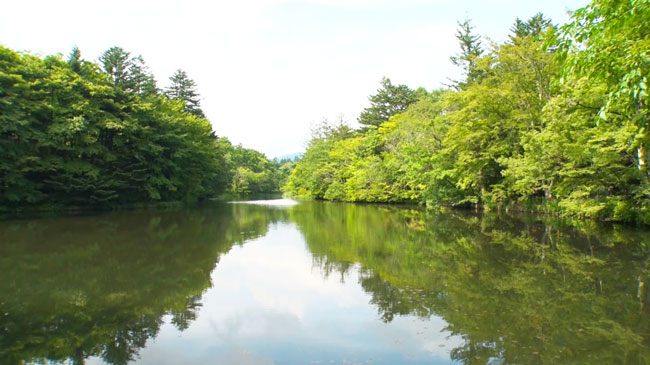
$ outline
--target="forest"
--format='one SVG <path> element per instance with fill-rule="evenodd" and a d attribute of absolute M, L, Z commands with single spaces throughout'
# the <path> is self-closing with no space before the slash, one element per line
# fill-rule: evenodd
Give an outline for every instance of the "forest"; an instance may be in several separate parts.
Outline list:
<path fill-rule="evenodd" d="M 80 50 L 75 47 L 66 58 L 59 54 L 42 58 L 0 46 L 0 212 L 27 209 L 57 209 L 75 207 L 105 208 L 126 205 L 165 202 L 191 203 L 216 197 L 223 193 L 246 194 L 278 192 L 283 179 L 288 175 L 288 167 L 270 160 L 263 153 L 233 145 L 226 137 L 218 137 L 201 109 L 197 85 L 183 70 L 177 70 L 170 78 L 170 86 L 161 90 L 142 58 L 119 47 L 113 47 L 104 52 L 96 63 L 82 59 Z"/>
<path fill-rule="evenodd" d="M 544 212 L 567 216 L 629 223 L 650 224 L 650 190 L 647 166 L 649 105 L 648 82 L 650 71 L 650 3 L 644 0 L 619 1 L 596 0 L 573 12 L 568 24 L 556 25 L 540 13 L 526 20 L 516 18 L 507 41 L 496 44 L 480 38 L 468 18 L 459 23 L 456 36 L 461 50 L 450 60 L 463 70 L 463 79 L 450 81 L 447 88 L 430 91 L 421 88 L 414 90 L 405 85 L 395 85 L 387 78 L 382 79 L 379 90 L 369 98 L 370 104 L 357 118 L 361 128 L 353 129 L 344 123 L 326 124 L 315 130 L 303 159 L 297 163 L 283 189 L 286 195 L 297 198 L 360 202 L 416 203 L 432 207 L 475 207 Z"/>
<path fill-rule="evenodd" d="M 236 145 L 214 131 L 201 108 L 197 84 L 180 68 L 169 79 L 169 86 L 161 89 L 141 56 L 135 56 L 118 46 L 106 50 L 96 62 L 84 60 L 76 47 L 67 55 L 41 57 L 0 46 L 0 211 L 86 207 L 100 208 L 166 202 L 192 203 L 228 194 L 283 193 L 292 198 L 358 202 L 413 203 L 431 207 L 474 207 L 534 211 L 611 221 L 650 224 L 650 177 L 648 171 L 648 79 L 650 71 L 650 4 L 643 0 L 596 0 L 572 13 L 568 24 L 556 25 L 540 13 L 526 20 L 516 19 L 506 42 L 497 44 L 478 36 L 469 18 L 459 22 L 456 35 L 461 50 L 449 60 L 463 70 L 463 77 L 438 90 L 413 89 L 384 78 L 357 120 L 361 128 L 325 123 L 315 130 L 305 154 L 298 162 L 270 160 L 262 153 Z"/>

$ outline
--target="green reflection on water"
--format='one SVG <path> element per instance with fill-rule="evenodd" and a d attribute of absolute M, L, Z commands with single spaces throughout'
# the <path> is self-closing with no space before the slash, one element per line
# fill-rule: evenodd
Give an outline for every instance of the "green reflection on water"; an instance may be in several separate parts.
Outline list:
<path fill-rule="evenodd" d="M 650 243 L 649 233 L 622 227 L 602 227 L 586 222 L 580 227 L 568 227 L 549 220 L 520 217 L 492 215 L 479 216 L 460 212 L 427 215 L 420 211 L 387 207 L 335 204 L 301 205 L 291 212 L 291 218 L 298 223 L 318 264 L 328 273 L 347 271 L 353 263 L 360 263 L 363 270 L 361 283 L 384 321 L 391 321 L 395 315 L 441 316 L 447 323 L 450 331 L 463 337 L 465 345 L 452 351 L 451 359 L 465 363 L 650 363 L 649 338 L 648 295 L 645 289 L 649 279 L 647 251 L 641 248 Z"/>
<path fill-rule="evenodd" d="M 135 212 L 71 218 L 9 221 L 0 223 L 0 330 L 0 363 L 6 364 L 47 359 L 62 361 L 70 358 L 75 364 L 90 356 L 100 356 L 106 363 L 123 364 L 134 359 L 147 340 L 157 334 L 165 314 L 171 314 L 173 324 L 181 330 L 187 328 L 200 308 L 201 294 L 211 285 L 210 273 L 221 256 L 234 245 L 265 234 L 270 221 L 278 218 L 276 214 L 261 207 L 232 205 L 223 205 L 214 209 L 168 212 Z"/>
<path fill-rule="evenodd" d="M 123 364 L 135 358 L 148 339 L 157 336 L 165 315 L 172 315 L 172 322 L 180 331 L 190 326 L 201 307 L 201 296 L 211 285 L 210 273 L 232 246 L 266 234 L 271 222 L 293 221 L 304 236 L 316 266 L 326 275 L 341 275 L 360 266 L 360 282 L 383 321 L 390 322 L 396 316 L 443 317 L 449 330 L 465 339 L 465 344 L 451 351 L 451 359 L 467 363 L 650 363 L 647 283 L 649 279 L 647 255 L 648 232 L 620 227 L 602 227 L 589 223 L 573 228 L 547 219 L 499 215 L 477 215 L 463 212 L 429 213 L 406 208 L 314 202 L 285 208 L 240 204 L 222 204 L 203 209 L 162 212 L 146 211 L 106 214 L 94 216 L 0 222 L 0 364 L 47 360 L 81 362 L 90 356 L 100 356 L 106 363 Z"/>

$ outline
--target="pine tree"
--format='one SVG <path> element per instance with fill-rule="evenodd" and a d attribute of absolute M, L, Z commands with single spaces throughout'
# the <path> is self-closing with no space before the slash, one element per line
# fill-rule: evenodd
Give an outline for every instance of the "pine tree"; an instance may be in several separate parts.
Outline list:
<path fill-rule="evenodd" d="M 76 46 L 74 46 L 69 55 L 67 61 L 68 65 L 72 71 L 76 73 L 80 73 L 81 69 L 81 62 L 82 64 L 80 49 Z"/>
<path fill-rule="evenodd" d="M 103 69 L 110 77 L 115 87 L 123 87 L 127 82 L 127 75 L 130 64 L 130 53 L 119 47 L 112 47 L 106 51 L 100 56 L 99 61 L 101 62 Z"/>
<path fill-rule="evenodd" d="M 408 106 L 417 101 L 416 93 L 406 85 L 393 85 L 389 79 L 384 77 L 381 82 L 381 88 L 378 89 L 376 94 L 369 97 L 371 106 L 363 110 L 358 119 L 359 123 L 365 125 L 372 125 L 377 126 L 386 121 L 392 116 L 407 109 Z"/>
<path fill-rule="evenodd" d="M 141 56 L 137 56 L 130 60 L 127 76 L 127 87 L 132 91 L 144 95 L 156 94 L 158 91 L 154 77 L 153 77 Z"/>
<path fill-rule="evenodd" d="M 130 53 L 119 47 L 112 47 L 100 56 L 100 61 L 105 72 L 109 75 L 115 86 L 121 89 L 139 94 L 147 94 L 158 93 L 153 76 L 149 71 L 142 57 L 139 55 L 135 57 L 131 57 Z"/>
<path fill-rule="evenodd" d="M 477 59 L 482 55 L 483 51 L 481 47 L 481 43 L 480 36 L 473 34 L 473 28 L 471 25 L 471 21 L 468 17 L 462 23 L 458 21 L 458 27 L 456 37 L 460 43 L 461 52 L 449 58 L 454 65 L 462 68 L 463 72 L 466 77 L 465 81 L 453 81 L 454 87 L 461 90 L 466 88 L 470 84 L 476 81 L 480 78 L 480 74 L 477 70 L 476 63 Z"/>
<path fill-rule="evenodd" d="M 523 21 L 517 17 L 515 22 L 511 28 L 513 34 L 509 36 L 511 40 L 514 44 L 519 37 L 535 37 L 539 38 L 546 32 L 549 27 L 554 27 L 550 19 L 544 17 L 543 13 L 539 12 L 533 16 L 527 21 Z"/>
<path fill-rule="evenodd" d="M 185 110 L 190 113 L 198 117 L 205 118 L 205 114 L 200 107 L 200 96 L 196 89 L 196 83 L 188 77 L 185 71 L 178 69 L 170 78 L 171 84 L 164 93 L 171 99 L 180 100 L 185 102 Z"/>

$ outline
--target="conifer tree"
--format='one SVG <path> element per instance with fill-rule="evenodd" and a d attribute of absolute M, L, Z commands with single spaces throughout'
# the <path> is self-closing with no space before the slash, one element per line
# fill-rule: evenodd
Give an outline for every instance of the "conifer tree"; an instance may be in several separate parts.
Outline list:
<path fill-rule="evenodd" d="M 82 64 L 80 49 L 76 46 L 74 46 L 69 55 L 67 61 L 68 65 L 72 71 L 76 73 L 80 73 L 81 69 L 81 62 Z"/>
<path fill-rule="evenodd" d="M 196 83 L 188 77 L 186 72 L 179 68 L 170 78 L 171 84 L 166 90 L 165 93 L 170 99 L 185 101 L 185 110 L 190 113 L 198 117 L 205 118 L 205 115 L 200 107 L 200 96 L 196 89 Z"/>
<path fill-rule="evenodd" d="M 474 34 L 470 19 L 466 18 L 462 23 L 458 21 L 458 28 L 456 34 L 456 38 L 459 40 L 461 52 L 449 58 L 454 65 L 462 68 L 463 72 L 466 77 L 465 81 L 453 81 L 453 86 L 457 89 L 464 89 L 470 84 L 479 79 L 480 73 L 477 72 L 476 61 L 483 53 L 481 46 L 480 36 Z"/>
<path fill-rule="evenodd" d="M 365 125 L 372 125 L 377 126 L 386 121 L 392 116 L 407 109 L 407 107 L 417 100 L 416 93 L 406 85 L 393 85 L 389 79 L 384 77 L 381 82 L 381 86 L 377 91 L 377 93 L 369 97 L 371 106 L 363 110 L 358 119 L 359 123 Z"/>
<path fill-rule="evenodd" d="M 100 60 L 103 69 L 110 77 L 114 86 L 124 90 L 140 94 L 149 94 L 158 92 L 153 77 L 141 56 L 131 57 L 130 53 L 119 47 L 112 47 L 100 56 Z"/>
<path fill-rule="evenodd" d="M 550 27 L 554 27 L 550 19 L 544 17 L 543 13 L 539 12 L 533 16 L 527 21 L 523 21 L 519 18 L 516 18 L 515 22 L 511 28 L 512 33 L 513 33 L 510 37 L 511 41 L 516 42 L 517 38 L 522 37 L 541 37 L 546 31 Z"/>
<path fill-rule="evenodd" d="M 123 87 L 127 80 L 127 74 L 131 62 L 130 57 L 130 53 L 119 47 L 112 47 L 106 51 L 100 56 L 99 60 L 101 63 L 103 69 L 110 77 L 115 87 Z"/>

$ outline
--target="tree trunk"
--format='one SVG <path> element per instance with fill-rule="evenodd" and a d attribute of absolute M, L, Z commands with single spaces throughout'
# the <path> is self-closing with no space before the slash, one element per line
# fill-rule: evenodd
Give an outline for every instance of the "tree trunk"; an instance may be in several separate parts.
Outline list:
<path fill-rule="evenodd" d="M 646 153 L 645 147 L 642 145 L 637 149 L 638 165 L 639 170 L 645 173 L 647 172 L 647 168 Z"/>
<path fill-rule="evenodd" d="M 544 192 L 545 194 L 545 199 L 550 201 L 551 200 L 553 199 L 552 188 L 553 184 L 553 180 L 551 180 L 548 186 L 545 190 Z"/>
<path fill-rule="evenodd" d="M 648 178 L 647 163 L 647 152 L 643 143 L 637 148 L 638 168 L 641 173 L 642 183 L 646 187 L 650 185 L 650 182 Z"/>

